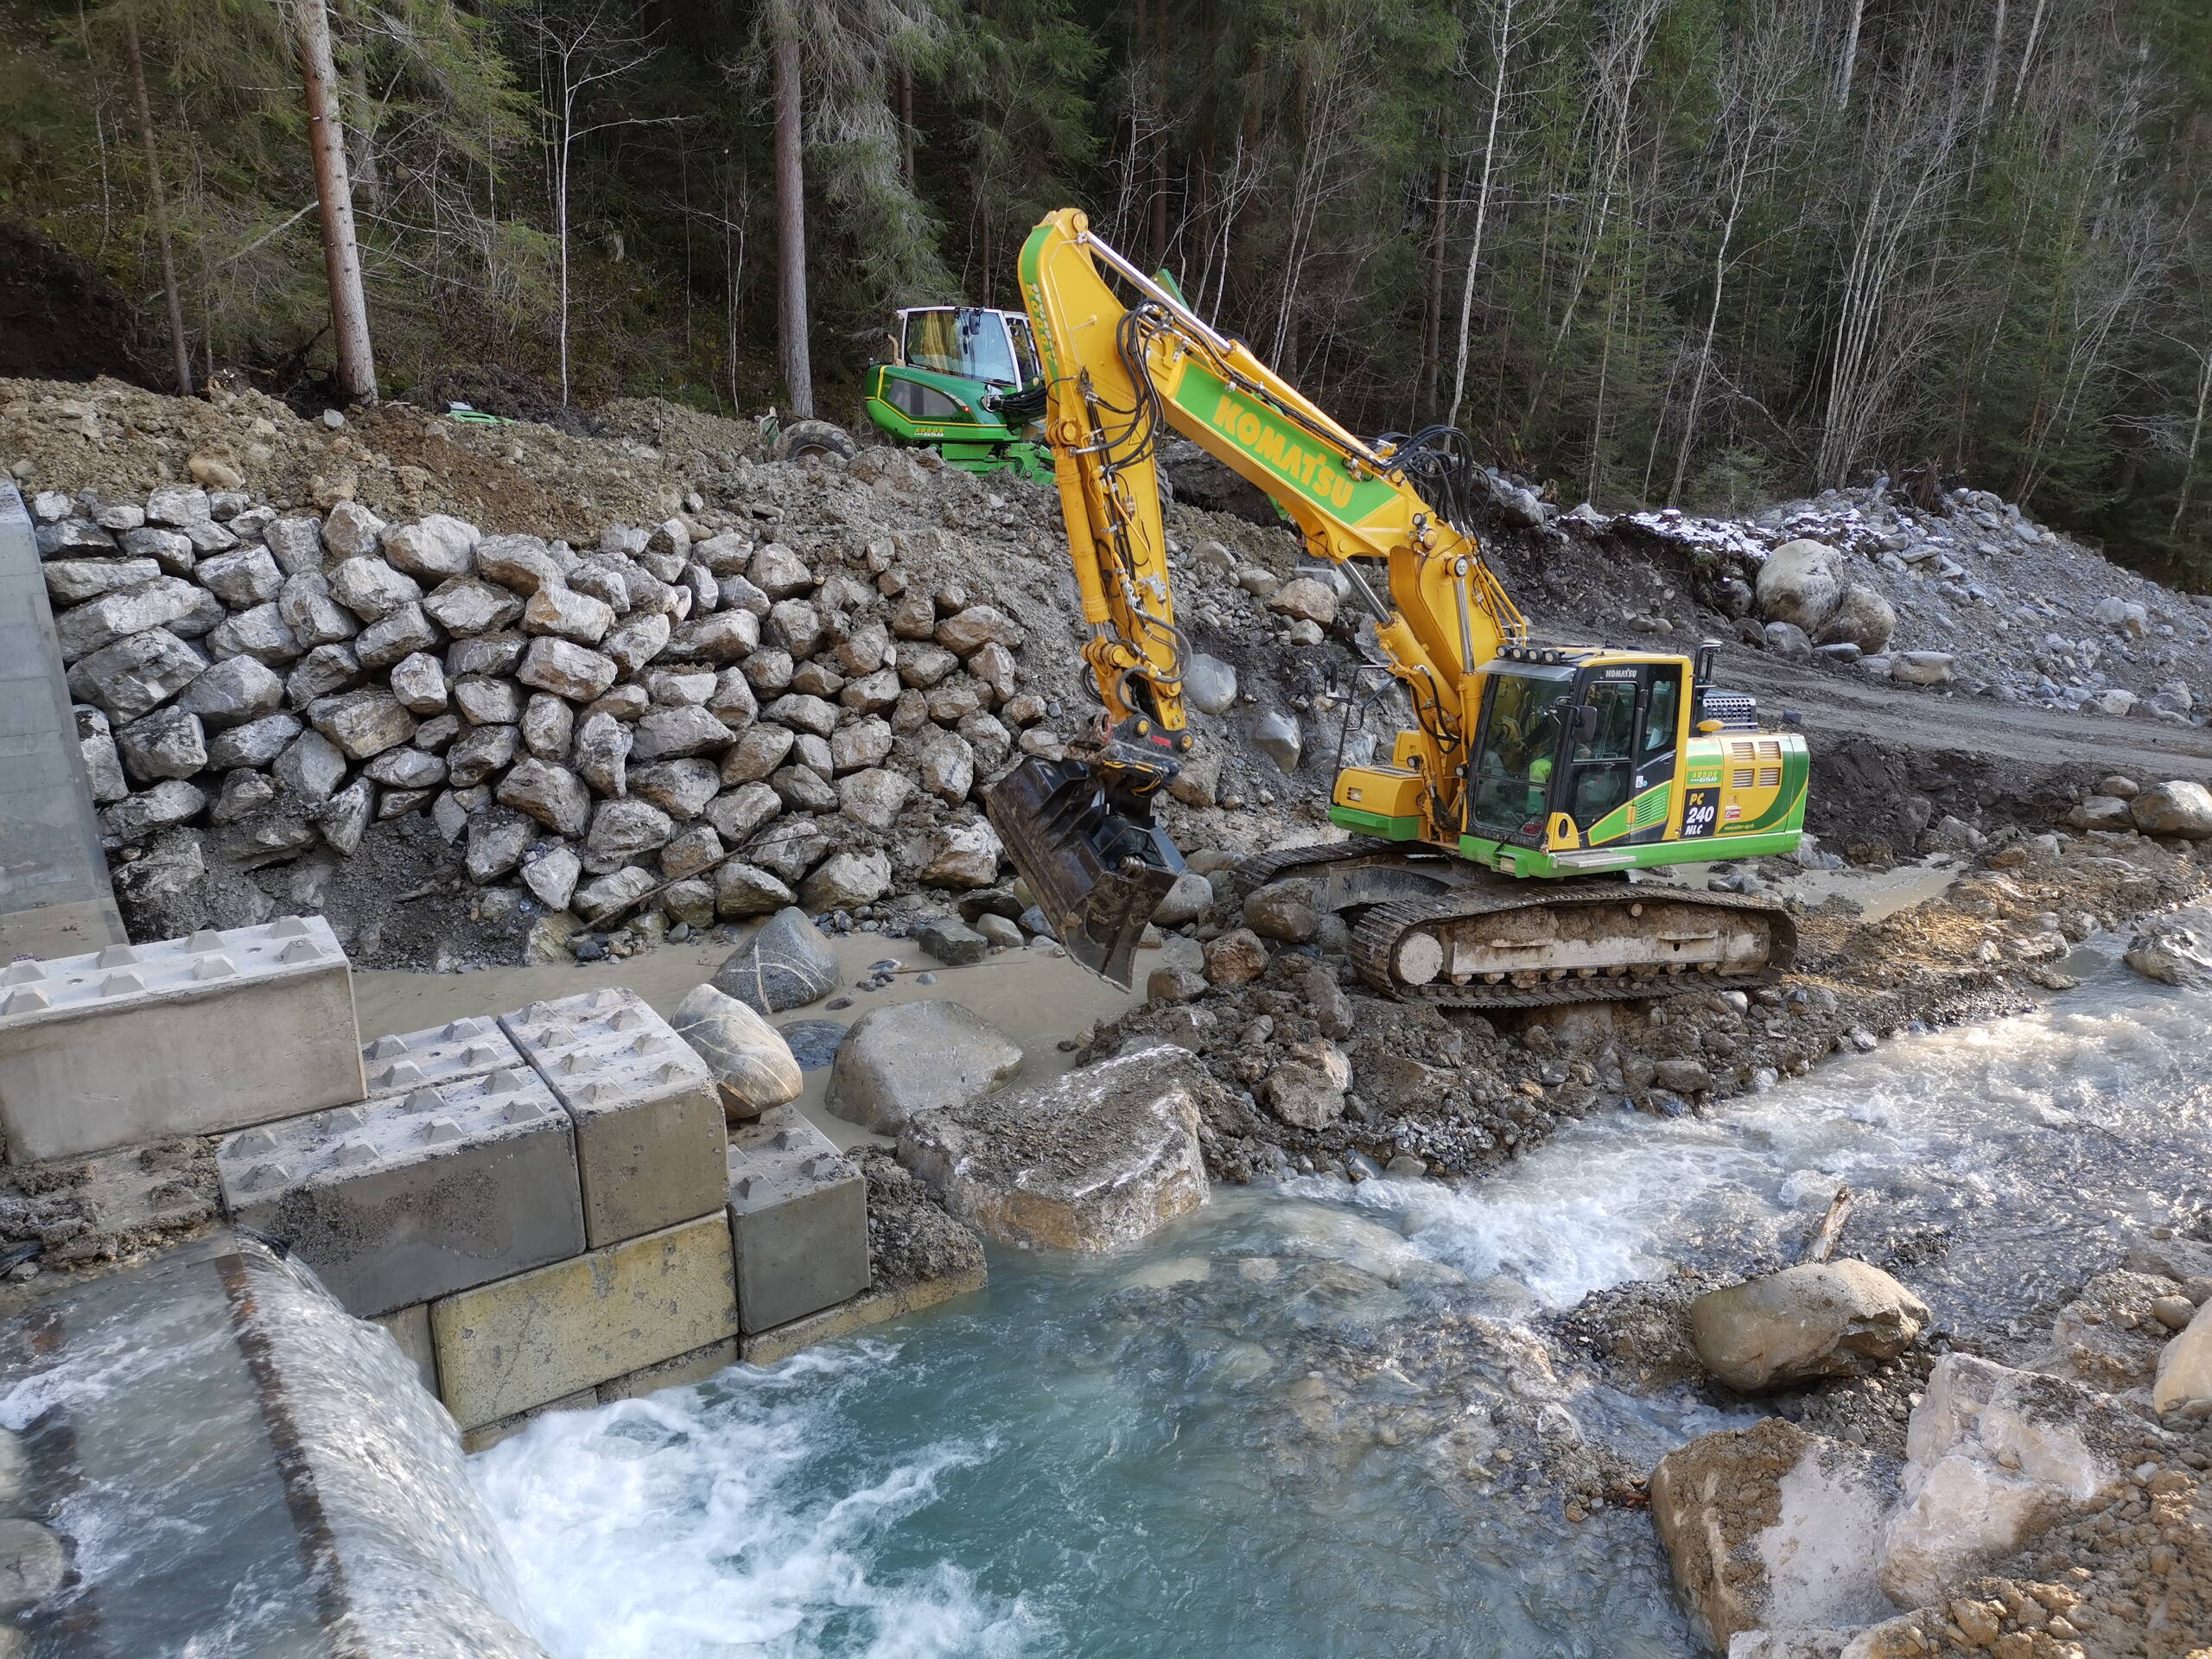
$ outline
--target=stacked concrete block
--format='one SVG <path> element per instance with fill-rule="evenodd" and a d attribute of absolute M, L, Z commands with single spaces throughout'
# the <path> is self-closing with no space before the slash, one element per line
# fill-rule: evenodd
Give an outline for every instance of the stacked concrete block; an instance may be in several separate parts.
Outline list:
<path fill-rule="evenodd" d="M 828 1138 L 792 1108 L 781 1108 L 734 1132 L 727 1153 L 728 1221 L 734 1243 L 741 1319 L 748 1337 L 810 1314 L 866 1291 L 870 1285 L 865 1180 L 857 1166 L 840 1155 Z"/>
<path fill-rule="evenodd" d="M 347 1310 L 363 1318 L 384 1314 L 576 1255 L 587 1248 L 570 1120 L 535 1074 L 524 1068 L 508 1068 L 241 1131 L 218 1143 L 217 1163 L 226 1208 L 238 1224 L 283 1243 L 314 1269 Z"/>
<path fill-rule="evenodd" d="M 538 1002 L 500 1018 L 501 1027 L 543 1078 L 574 1122 L 588 1242 L 594 1249 L 719 1211 L 723 1200 L 723 1116 L 712 1077 L 693 1051 L 634 992 L 609 988 L 557 1001 Z"/>
<path fill-rule="evenodd" d="M 429 1314 L 442 1396 L 462 1429 L 474 1432 L 551 1405 L 594 1402 L 601 1384 L 724 1343 L 737 1334 L 730 1232 L 719 1212 L 435 1301 Z"/>
<path fill-rule="evenodd" d="M 347 959 L 323 918 L 286 917 L 271 923 L 145 944 L 112 944 L 96 953 L 41 962 L 23 960 L 0 970 L 0 1117 L 13 1161 L 41 1161 L 187 1135 L 220 1133 L 360 1099 L 365 1091 Z"/>
<path fill-rule="evenodd" d="M 495 1020 L 489 1018 L 469 1018 L 409 1034 L 380 1036 L 364 1046 L 362 1052 L 367 1096 L 373 1097 L 475 1078 L 497 1070 L 518 1068 L 525 1064 Z"/>

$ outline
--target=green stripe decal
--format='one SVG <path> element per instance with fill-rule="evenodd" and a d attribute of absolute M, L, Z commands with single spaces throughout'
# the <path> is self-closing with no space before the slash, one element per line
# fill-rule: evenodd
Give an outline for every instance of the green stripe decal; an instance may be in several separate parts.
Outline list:
<path fill-rule="evenodd" d="M 1263 404 L 1233 389 L 1201 365 L 1192 362 L 1186 366 L 1173 401 L 1297 492 L 1340 519 L 1356 524 L 1398 500 L 1396 490 L 1380 479 L 1352 480 L 1331 448 Z"/>
<path fill-rule="evenodd" d="M 1584 838 L 1587 846 L 1598 847 L 1666 820 L 1670 805 L 1672 781 L 1657 785 L 1615 809 L 1590 829 Z"/>

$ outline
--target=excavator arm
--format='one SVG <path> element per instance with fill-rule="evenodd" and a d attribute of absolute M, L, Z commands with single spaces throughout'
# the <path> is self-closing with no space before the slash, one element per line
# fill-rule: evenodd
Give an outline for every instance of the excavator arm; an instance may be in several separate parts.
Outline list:
<path fill-rule="evenodd" d="M 1311 556 L 1342 566 L 1374 613 L 1385 667 L 1406 687 L 1417 721 L 1400 740 L 1392 771 L 1427 841 L 1450 840 L 1459 816 L 1460 765 L 1480 705 L 1481 672 L 1503 646 L 1525 641 L 1528 629 L 1465 526 L 1471 467 L 1459 434 L 1446 428 L 1370 444 L 1346 430 L 1238 342 L 1218 333 L 1192 310 L 1165 277 L 1149 277 L 1091 232 L 1082 213 L 1061 209 L 1035 228 L 1021 252 L 1020 280 L 1047 376 L 1046 428 L 1088 637 L 1082 649 L 1103 706 L 1095 730 L 1060 763 L 1032 759 L 993 790 L 989 814 L 1055 931 L 1077 959 L 1126 985 L 1142 927 L 1181 868 L 1180 855 L 1151 819 L 1151 802 L 1191 747 L 1182 687 L 1187 646 L 1177 626 L 1156 470 L 1158 442 L 1168 429 L 1185 435 L 1276 500 L 1298 527 Z"/>

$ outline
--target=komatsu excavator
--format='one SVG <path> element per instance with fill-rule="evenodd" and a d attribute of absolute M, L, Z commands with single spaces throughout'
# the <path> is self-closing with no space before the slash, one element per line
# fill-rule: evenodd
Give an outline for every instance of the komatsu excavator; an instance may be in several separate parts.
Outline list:
<path fill-rule="evenodd" d="M 1800 844 L 1809 760 L 1801 736 L 1762 731 L 1751 698 L 1711 686 L 1712 646 L 1692 656 L 1536 643 L 1468 528 L 1478 476 L 1464 437 L 1448 427 L 1363 442 L 1192 310 L 1166 276 L 1148 276 L 1091 232 L 1082 212 L 1061 209 L 1039 225 L 1022 250 L 1019 277 L 1047 381 L 1046 428 L 1089 638 L 1081 648 L 1103 704 L 1094 730 L 1060 762 L 1031 757 L 987 796 L 988 813 L 1055 931 L 1077 960 L 1127 987 L 1144 926 L 1184 866 L 1152 804 L 1193 747 L 1182 687 L 1188 645 L 1177 626 L 1154 454 L 1166 427 L 1189 437 L 1281 504 L 1313 558 L 1338 565 L 1375 615 L 1382 691 L 1402 687 L 1413 723 L 1396 732 L 1388 761 L 1342 766 L 1328 817 L 1351 838 L 1268 852 L 1238 868 L 1240 892 L 1287 876 L 1306 879 L 1319 905 L 1345 917 L 1360 976 L 1395 998 L 1480 1009 L 1649 996 L 1690 982 L 1708 988 L 1760 983 L 1792 963 L 1796 938 L 1789 913 L 1774 901 L 1628 880 L 1631 869 L 1789 852 Z"/>

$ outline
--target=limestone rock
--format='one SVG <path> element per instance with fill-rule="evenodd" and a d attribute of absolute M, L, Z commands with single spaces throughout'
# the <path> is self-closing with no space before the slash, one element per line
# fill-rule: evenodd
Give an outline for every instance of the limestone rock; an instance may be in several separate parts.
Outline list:
<path fill-rule="evenodd" d="M 631 757 L 639 762 L 720 753 L 731 745 L 734 734 L 718 716 L 703 706 L 694 705 L 658 709 L 639 721 L 632 734 Z"/>
<path fill-rule="evenodd" d="M 473 577 L 457 577 L 442 582 L 421 601 L 423 610 L 449 633 L 457 636 L 473 636 L 506 627 L 519 619 L 524 607 L 522 600 L 504 588 Z"/>
<path fill-rule="evenodd" d="M 868 828 L 880 832 L 891 830 L 913 791 L 913 783 L 907 774 L 882 768 L 871 768 L 853 773 L 839 781 L 835 791 L 835 799 L 844 816 Z"/>
<path fill-rule="evenodd" d="M 874 901 L 890 889 L 892 872 L 888 855 L 880 850 L 839 852 L 824 860 L 800 885 L 800 904 L 817 914 L 839 909 L 853 909 Z"/>
<path fill-rule="evenodd" d="M 1759 611 L 1764 620 L 1788 622 L 1803 630 L 1808 636 L 1817 634 L 1837 610 L 1843 598 L 1842 584 L 1835 572 L 1836 555 L 1827 545 L 1808 539 L 1797 539 L 1775 549 L 1759 571 L 1755 589 Z"/>
<path fill-rule="evenodd" d="M 1237 928 L 1206 943 L 1205 949 L 1205 973 L 1207 980 L 1214 985 L 1232 986 L 1251 982 L 1264 971 L 1268 957 L 1266 947 L 1257 934 L 1247 928 Z"/>
<path fill-rule="evenodd" d="M 317 804 L 327 801 L 336 790 L 346 772 L 346 758 L 338 747 L 318 732 L 304 731 L 276 758 L 272 770 L 277 782 L 303 802 Z"/>
<path fill-rule="evenodd" d="M 2199 783 L 2177 779 L 2139 791 L 2129 803 L 2130 816 L 2135 827 L 2145 834 L 2177 836 L 2193 840 L 2212 839 L 2212 791 Z"/>
<path fill-rule="evenodd" d="M 1804 1263 L 1700 1297 L 1691 1306 L 1692 1336 L 1700 1358 L 1719 1379 L 1742 1393 L 1756 1393 L 1822 1377 L 1859 1374 L 1869 1362 L 1894 1359 L 1908 1349 L 1931 1317 L 1926 1306 L 1887 1274 L 1864 1262 L 1846 1259 L 1823 1263 Z"/>
<path fill-rule="evenodd" d="M 797 1098 L 804 1090 L 804 1075 L 785 1038 L 752 1007 L 705 983 L 690 991 L 670 1016 L 672 1027 L 697 1054 L 716 1082 L 727 1119 L 745 1122 Z"/>
<path fill-rule="evenodd" d="M 423 589 L 414 579 L 377 557 L 359 556 L 343 560 L 327 573 L 331 597 L 366 624 L 378 620 L 405 605 L 416 603 L 423 598 Z"/>
<path fill-rule="evenodd" d="M 560 582 L 543 583 L 525 604 L 521 626 L 525 632 L 539 636 L 553 636 L 584 645 L 595 645 L 614 625 L 616 612 L 607 601 Z"/>
<path fill-rule="evenodd" d="M 316 700 L 306 710 L 311 724 L 351 760 L 361 760 L 410 739 L 416 730 L 416 721 L 390 693 L 372 687 Z"/>
<path fill-rule="evenodd" d="M 515 676 L 524 684 L 579 702 L 588 702 L 602 695 L 613 682 L 618 672 L 616 662 L 607 656 L 568 639 L 541 636 L 531 640 Z"/>
<path fill-rule="evenodd" d="M 143 791 L 132 794 L 102 813 L 101 821 L 106 833 L 126 843 L 143 839 L 165 828 L 190 820 L 207 807 L 207 797 L 202 790 L 181 779 L 167 779 Z"/>
<path fill-rule="evenodd" d="M 610 714 L 588 714 L 578 730 L 575 741 L 574 760 L 575 769 L 593 788 L 606 796 L 620 798 L 626 795 L 626 760 L 632 741 L 631 728 Z"/>
<path fill-rule="evenodd" d="M 469 820 L 465 865 L 471 881 L 484 886 L 514 869 L 537 832 L 533 821 L 520 813 L 495 806 L 474 815 Z"/>
<path fill-rule="evenodd" d="M 410 713 L 421 716 L 432 716 L 444 712 L 451 699 L 443 669 L 436 658 L 420 651 L 392 664 L 388 682 L 392 694 Z"/>
<path fill-rule="evenodd" d="M 1911 651 L 1896 653 L 1891 659 L 1891 678 L 1897 683 L 1934 687 L 1948 686 L 1955 677 L 1955 658 L 1949 653 L 1932 651 Z"/>
<path fill-rule="evenodd" d="M 2086 1503 L 2121 1473 L 2104 1447 L 2138 1442 L 2142 1422 L 2122 1407 L 2066 1380 L 2020 1371 L 1974 1357 L 1953 1352 L 1938 1359 L 1910 1421 L 1902 1502 L 1887 1529 L 1879 1580 L 1900 1607 L 1932 1604 L 1989 1564 L 2018 1550 L 2058 1517 Z"/>
<path fill-rule="evenodd" d="M 569 905 L 582 872 L 581 860 L 571 848 L 559 844 L 523 865 L 521 874 L 524 883 L 550 912 L 565 911 Z"/>
<path fill-rule="evenodd" d="M 630 768 L 626 777 L 630 794 L 658 806 L 677 820 L 687 822 L 698 816 L 714 799 L 721 785 L 714 763 L 697 757 L 657 762 Z"/>
<path fill-rule="evenodd" d="M 503 804 L 520 810 L 556 834 L 565 836 L 582 836 L 591 820 L 592 803 L 588 790 L 575 772 L 528 755 L 512 766 L 497 787 L 496 798 Z"/>
<path fill-rule="evenodd" d="M 652 873 L 634 864 L 611 873 L 579 888 L 571 899 L 571 908 L 588 924 L 601 925 L 614 923 L 656 886 Z"/>
<path fill-rule="evenodd" d="M 2186 1408 L 2212 1406 L 2212 1314 L 2207 1314 L 2212 1301 L 2198 1308 L 2183 1332 L 2166 1343 L 2158 1359 L 2152 1390 L 2153 1407 L 2161 1414 Z"/>
<path fill-rule="evenodd" d="M 1878 1581 L 1885 1513 L 1895 1486 L 1896 1465 L 1855 1446 L 1811 1434 L 1783 1419 L 1767 1418 L 1749 1427 L 1706 1434 L 1668 1453 L 1651 1475 L 1649 1490 L 1652 1520 L 1669 1557 L 1675 1580 L 1716 1650 L 1734 1653 L 1732 1642 L 1740 1632 L 1764 1627 L 1853 1629 L 1885 1618 L 1891 1611 Z"/>
<path fill-rule="evenodd" d="M 237 656 L 219 662 L 196 677 L 176 701 L 175 708 L 198 716 L 212 732 L 249 723 L 277 709 L 283 699 L 284 683 L 275 671 L 252 657 Z"/>
<path fill-rule="evenodd" d="M 1187 1050 L 1161 1044 L 1135 1050 L 1042 1084 L 1006 1089 L 966 1104 L 920 1112 L 909 1119 L 899 1136 L 899 1160 L 937 1189 L 952 1211 L 997 1240 L 1026 1247 L 1104 1252 L 1138 1243 L 1167 1223 L 1199 1208 L 1210 1196 L 1198 1140 L 1201 1097 L 1214 1085 Z"/>
<path fill-rule="evenodd" d="M 1287 775 L 1298 770 L 1302 753 L 1302 736 L 1295 717 L 1280 711 L 1269 711 L 1260 715 L 1254 722 L 1251 740 L 1254 746 L 1273 760 L 1278 768 Z"/>
<path fill-rule="evenodd" d="M 474 563 L 478 574 L 519 594 L 534 594 L 543 583 L 563 580 L 564 568 L 553 556 L 547 543 L 537 537 L 524 535 L 500 535 L 484 538 L 474 549 Z"/>
<path fill-rule="evenodd" d="M 207 762 L 204 728 L 199 717 L 178 706 L 156 711 L 120 728 L 114 740 L 127 773 L 140 782 L 188 778 L 204 770 Z"/>
<path fill-rule="evenodd" d="M 467 576 L 474 568 L 474 550 L 483 537 L 474 525 L 447 514 L 431 513 L 416 524 L 387 528 L 381 536 L 382 552 L 391 564 L 412 575 L 430 580 Z"/>
<path fill-rule="evenodd" d="M 961 891 L 988 887 L 995 880 L 1003 849 L 997 834 L 988 822 L 980 820 L 973 823 L 943 825 L 932 835 L 928 859 L 917 877 L 922 884 Z"/>
<path fill-rule="evenodd" d="M 1021 1066 L 1024 1052 L 1009 1037 L 958 1002 L 933 999 L 874 1008 L 853 1024 L 833 1063 L 824 1103 L 830 1111 L 880 1134 L 897 1135 L 915 1112 L 966 1104 L 1011 1081 Z"/>
<path fill-rule="evenodd" d="M 767 914 L 796 904 L 796 896 L 787 885 L 770 872 L 744 861 L 734 861 L 721 864 L 715 873 L 715 914 L 725 918 L 740 918 Z"/>
<path fill-rule="evenodd" d="M 1266 601 L 1269 611 L 1288 616 L 1297 620 L 1309 621 L 1325 628 L 1335 621 L 1338 607 L 1338 593 L 1332 587 L 1310 576 L 1298 576 L 1281 585 Z"/>
<path fill-rule="evenodd" d="M 802 910 L 793 905 L 776 912 L 748 944 L 727 958 L 710 981 L 713 987 L 765 1015 L 803 1006 L 827 995 L 840 981 L 835 950 Z"/>
<path fill-rule="evenodd" d="M 594 812 L 586 844 L 588 851 L 601 858 L 626 860 L 639 857 L 664 845 L 674 833 L 673 820 L 658 807 L 644 800 L 626 798 L 601 802 Z"/>
<path fill-rule="evenodd" d="M 1164 928 L 1177 926 L 1198 920 L 1211 908 L 1215 896 L 1211 884 L 1197 873 L 1186 869 L 1180 873 L 1153 914 L 1152 922 Z"/>

